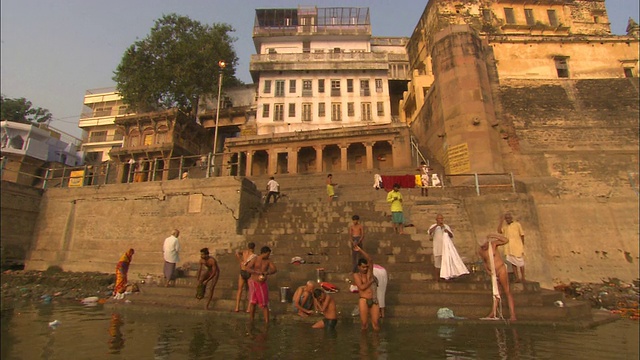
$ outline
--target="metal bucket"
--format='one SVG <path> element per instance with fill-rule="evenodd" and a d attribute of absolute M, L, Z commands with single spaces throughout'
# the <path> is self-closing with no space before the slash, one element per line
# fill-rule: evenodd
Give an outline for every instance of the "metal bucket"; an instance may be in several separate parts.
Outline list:
<path fill-rule="evenodd" d="M 317 282 L 320 283 L 325 281 L 325 269 L 323 268 L 317 268 L 316 271 Z"/>
<path fill-rule="evenodd" d="M 290 287 L 280 287 L 280 302 L 283 303 L 290 302 L 291 295 L 290 294 Z"/>

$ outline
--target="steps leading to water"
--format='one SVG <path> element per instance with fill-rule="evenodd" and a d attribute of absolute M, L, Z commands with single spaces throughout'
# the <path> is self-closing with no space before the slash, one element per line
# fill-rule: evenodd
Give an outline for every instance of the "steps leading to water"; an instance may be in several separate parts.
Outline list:
<path fill-rule="evenodd" d="M 257 253 L 265 245 L 272 249 L 271 259 L 278 268 L 278 273 L 269 277 L 270 305 L 273 315 L 282 319 L 298 317 L 292 313 L 292 304 L 280 302 L 280 287 L 288 287 L 293 291 L 308 280 L 316 280 L 317 268 L 324 269 L 324 280 L 333 283 L 341 290 L 334 295 L 342 321 L 360 321 L 350 315 L 357 302 L 357 294 L 349 294 L 346 279 L 352 279 L 347 229 L 353 215 L 358 213 L 365 228 L 364 248 L 375 261 L 385 267 L 389 275 L 386 302 L 386 322 L 435 322 L 437 310 L 444 307 L 451 308 L 456 316 L 474 319 L 487 315 L 492 304 L 491 285 L 485 273 L 473 273 L 449 282 L 435 282 L 432 276 L 431 242 L 425 232 L 437 213 L 442 213 L 460 239 L 473 239 L 473 229 L 461 200 L 455 197 L 455 191 L 446 189 L 432 189 L 428 197 L 421 197 L 419 189 L 403 189 L 405 212 L 408 216 L 406 235 L 395 234 L 390 221 L 390 214 L 385 191 L 372 189 L 373 173 L 365 172 L 356 174 L 334 174 L 334 181 L 340 184 L 337 189 L 338 199 L 329 202 L 325 189 L 325 175 L 276 176 L 284 196 L 277 203 L 265 206 L 255 217 L 243 232 L 246 242 L 255 242 Z M 565 300 L 561 293 L 542 289 L 537 282 L 511 285 L 519 321 L 534 323 L 589 321 L 591 316 L 589 304 Z M 196 301 L 194 273 L 190 271 L 187 278 L 178 279 L 176 288 L 166 288 L 151 284 L 143 284 L 141 294 L 130 294 L 131 304 L 197 310 L 204 306 L 206 300 Z M 227 251 L 219 251 L 216 256 L 221 272 L 211 308 L 216 311 L 229 313 L 235 306 L 239 265 L 234 255 Z M 293 256 L 301 256 L 307 263 L 299 265 L 289 264 Z M 268 177 L 253 179 L 261 189 L 267 183 Z M 470 268 L 475 268 L 476 257 L 464 256 Z M 502 306 L 506 319 L 510 316 L 505 299 Z M 554 306 L 555 301 L 564 301 L 565 307 Z M 244 294 L 241 309 L 247 306 Z"/>

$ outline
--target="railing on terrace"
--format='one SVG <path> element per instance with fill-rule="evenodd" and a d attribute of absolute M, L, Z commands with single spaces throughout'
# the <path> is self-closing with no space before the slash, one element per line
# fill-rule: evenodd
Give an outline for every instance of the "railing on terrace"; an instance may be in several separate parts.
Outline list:
<path fill-rule="evenodd" d="M 122 164 L 122 171 L 118 171 L 118 164 L 111 162 L 106 162 L 99 165 L 88 165 L 73 167 L 62 166 L 54 168 L 43 169 L 44 176 L 14 170 L 15 167 L 7 168 L 8 158 L 1 157 L 0 175 L 3 180 L 12 181 L 44 189 L 53 188 L 100 186 L 110 184 L 166 181 L 188 179 L 208 178 L 214 176 L 216 172 L 226 176 L 237 175 L 241 164 L 235 163 L 220 164 L 217 172 L 211 162 L 213 153 L 200 156 L 184 156 L 167 159 L 169 165 L 165 167 L 162 160 L 158 159 L 134 163 Z M 482 189 L 487 188 L 509 189 L 513 192 L 517 192 L 513 173 L 470 173 L 468 174 L 447 174 L 441 175 L 440 182 L 436 187 L 447 188 L 473 188 L 479 197 Z M 474 181 L 459 184 L 451 185 L 452 180 L 459 177 L 472 179 Z"/>
<path fill-rule="evenodd" d="M 285 54 L 281 53 L 271 54 L 255 54 L 251 55 L 251 62 L 288 62 L 323 61 L 333 61 L 337 62 L 350 61 L 382 61 L 387 62 L 389 57 L 387 53 L 357 52 L 342 52 L 338 53 L 332 52 L 315 52 L 313 53 L 289 53 Z"/>

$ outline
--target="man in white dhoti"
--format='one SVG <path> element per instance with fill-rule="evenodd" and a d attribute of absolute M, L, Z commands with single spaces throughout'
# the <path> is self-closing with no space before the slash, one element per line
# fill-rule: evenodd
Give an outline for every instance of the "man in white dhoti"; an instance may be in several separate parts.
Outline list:
<path fill-rule="evenodd" d="M 433 242 L 433 254 L 434 272 L 433 276 L 438 282 L 441 278 L 448 279 L 457 277 L 464 274 L 468 274 L 469 272 L 459 255 L 452 241 L 454 235 L 450 227 L 444 223 L 444 218 L 442 214 L 437 214 L 436 219 L 436 223 L 429 228 L 428 232 Z"/>

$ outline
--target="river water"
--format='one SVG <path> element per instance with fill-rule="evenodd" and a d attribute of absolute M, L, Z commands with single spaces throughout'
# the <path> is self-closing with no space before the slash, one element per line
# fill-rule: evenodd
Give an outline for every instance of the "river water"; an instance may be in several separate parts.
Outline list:
<path fill-rule="evenodd" d="M 43 304 L 3 311 L 1 325 L 1 359 L 286 359 L 579 359 L 638 359 L 638 321 L 623 319 L 591 329 L 573 329 L 533 326 L 495 324 L 479 325 L 384 325 L 379 333 L 361 332 L 358 325 L 340 322 L 334 332 L 313 329 L 306 323 L 281 324 L 275 323 L 266 328 L 260 320 L 253 327 L 245 314 L 236 314 L 238 318 L 230 317 L 161 314 L 145 314 L 129 310 L 119 313 L 101 306 L 89 307 L 77 305 Z M 58 325 L 49 326 L 57 319 Z"/>

